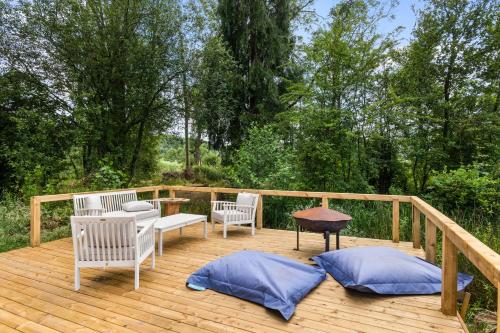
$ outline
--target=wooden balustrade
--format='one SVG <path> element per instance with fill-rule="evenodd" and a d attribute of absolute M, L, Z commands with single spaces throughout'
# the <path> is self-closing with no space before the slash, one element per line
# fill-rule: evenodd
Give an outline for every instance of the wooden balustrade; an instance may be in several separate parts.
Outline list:
<path fill-rule="evenodd" d="M 422 214 L 425 219 L 425 256 L 427 261 L 436 262 L 436 233 L 439 228 L 443 234 L 442 272 L 443 280 L 441 299 L 442 313 L 449 315 L 457 315 L 457 255 L 459 251 L 469 259 L 495 287 L 500 288 L 500 255 L 489 248 L 442 213 L 419 198 L 414 196 L 369 194 L 292 191 L 225 188 L 178 186 L 154 186 L 135 188 L 136 192 L 152 192 L 153 198 L 158 198 L 161 191 L 168 191 L 171 198 L 176 198 L 176 191 L 210 193 L 210 201 L 216 201 L 218 193 L 236 194 L 242 192 L 259 193 L 259 201 L 256 216 L 256 224 L 259 229 L 263 227 L 263 209 L 265 196 L 282 196 L 321 199 L 321 207 L 328 207 L 329 199 L 373 201 L 392 202 L 392 242 L 400 242 L 400 203 L 412 203 L 412 240 L 415 248 L 420 248 L 421 244 L 420 226 Z M 41 203 L 48 202 L 71 200 L 75 194 L 98 193 L 100 192 L 85 192 L 38 196 L 31 197 L 31 210 L 30 237 L 32 246 L 40 246 L 41 224 Z M 498 302 L 500 305 L 500 292 Z"/>

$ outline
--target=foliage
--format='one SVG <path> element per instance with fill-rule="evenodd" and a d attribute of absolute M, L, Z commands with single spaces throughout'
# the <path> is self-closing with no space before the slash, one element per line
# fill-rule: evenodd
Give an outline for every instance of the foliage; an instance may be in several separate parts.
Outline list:
<path fill-rule="evenodd" d="M 50 111 L 64 121 L 74 124 L 71 135 L 80 152 L 82 175 L 89 175 L 99 167 L 99 161 L 106 159 L 131 178 L 144 167 L 141 163 L 149 160 L 141 157 L 149 152 L 147 147 L 152 144 L 151 135 L 167 126 L 170 120 L 169 113 L 172 101 L 168 96 L 174 85 L 173 79 L 178 75 L 178 25 L 177 4 L 175 0 L 124 2 L 84 2 L 66 0 L 52 1 L 8 2 L 1 18 L 3 35 L 0 39 L 2 59 L 12 70 L 22 73 L 25 81 L 32 84 L 42 91 L 51 105 Z M 63 135 L 67 133 L 65 128 L 61 131 L 53 131 Z"/>
<path fill-rule="evenodd" d="M 490 173 L 481 171 L 478 164 L 467 167 L 463 167 L 447 172 L 446 170 L 440 173 L 435 173 L 431 179 L 428 189 L 428 195 L 433 203 L 442 207 L 448 211 L 466 208 L 472 210 L 477 210 L 481 213 L 492 218 L 500 209 L 500 180 L 497 175 L 495 179 Z"/>
<path fill-rule="evenodd" d="M 294 175 L 291 157 L 280 138 L 272 126 L 266 126 L 262 127 L 254 127 L 249 130 L 249 135 L 248 139 L 244 141 L 241 147 L 236 153 L 233 165 L 233 173 L 235 182 L 240 186 L 252 188 L 286 188 L 290 189 L 294 187 Z"/>

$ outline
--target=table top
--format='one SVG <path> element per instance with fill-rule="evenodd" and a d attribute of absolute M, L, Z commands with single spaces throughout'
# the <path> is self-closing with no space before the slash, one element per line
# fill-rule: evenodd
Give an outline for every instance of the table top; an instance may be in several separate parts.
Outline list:
<path fill-rule="evenodd" d="M 207 216 L 205 215 L 190 214 L 184 213 L 175 214 L 163 217 L 157 219 L 155 223 L 155 229 L 159 230 L 167 228 L 171 228 L 179 225 L 190 224 L 207 221 Z"/>
<path fill-rule="evenodd" d="M 153 201 L 163 202 L 168 203 L 186 203 L 190 201 L 190 199 L 186 198 L 156 198 L 158 199 L 153 199 Z"/>
<path fill-rule="evenodd" d="M 319 207 L 315 207 L 317 208 L 312 208 L 295 212 L 293 213 L 293 217 L 297 219 L 304 220 L 313 221 L 332 222 L 349 221 L 352 219 L 351 216 L 347 215 L 331 209 Z"/>

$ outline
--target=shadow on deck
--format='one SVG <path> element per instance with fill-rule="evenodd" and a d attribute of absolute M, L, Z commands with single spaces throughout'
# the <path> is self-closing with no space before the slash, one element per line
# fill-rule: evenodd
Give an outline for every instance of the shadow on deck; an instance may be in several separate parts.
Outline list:
<path fill-rule="evenodd" d="M 82 286 L 79 292 L 73 292 L 73 259 L 71 238 L 67 238 L 43 244 L 38 248 L 24 248 L 0 254 L 0 332 L 95 332 L 209 332 L 360 332 L 464 332 L 458 317 L 444 316 L 440 311 L 440 295 L 389 297 L 362 294 L 345 290 L 331 276 L 299 303 L 295 314 L 288 323 L 275 313 L 255 304 L 211 291 L 197 292 L 184 287 L 188 275 L 209 261 L 242 249 L 254 249 L 283 255 L 307 263 L 310 256 L 321 253 L 325 244 L 321 234 L 301 233 L 301 252 L 294 251 L 295 232 L 266 229 L 258 230 L 255 237 L 251 237 L 248 228 L 230 228 L 227 239 L 223 239 L 220 226 L 204 241 L 200 224 L 186 228 L 181 238 L 177 232 L 166 233 L 163 257 L 157 257 L 155 271 L 149 268 L 149 258 L 142 266 L 139 290 L 133 291 L 133 270 L 112 270 L 82 269 Z M 413 248 L 411 243 L 402 242 L 397 244 L 383 240 L 341 237 L 341 247 L 364 246 L 383 246 L 394 247 L 413 255 L 424 256 L 423 251 Z"/>

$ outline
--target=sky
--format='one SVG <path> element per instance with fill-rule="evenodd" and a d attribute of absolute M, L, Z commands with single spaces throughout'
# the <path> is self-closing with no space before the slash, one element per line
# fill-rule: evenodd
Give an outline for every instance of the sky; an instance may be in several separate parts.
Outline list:
<path fill-rule="evenodd" d="M 423 7 L 422 0 L 400 0 L 398 6 L 393 10 L 394 20 L 385 20 L 380 23 L 379 30 L 380 33 L 384 34 L 389 32 L 400 26 L 404 27 L 404 29 L 400 35 L 401 40 L 400 45 L 401 46 L 408 44 L 416 19 L 412 6 L 418 9 Z M 310 9 L 315 11 L 321 21 L 327 22 L 326 21 L 331 8 L 341 1 L 339 0 L 315 0 Z M 301 28 L 297 31 L 299 35 L 303 36 L 305 43 L 310 39 L 310 34 Z"/>

